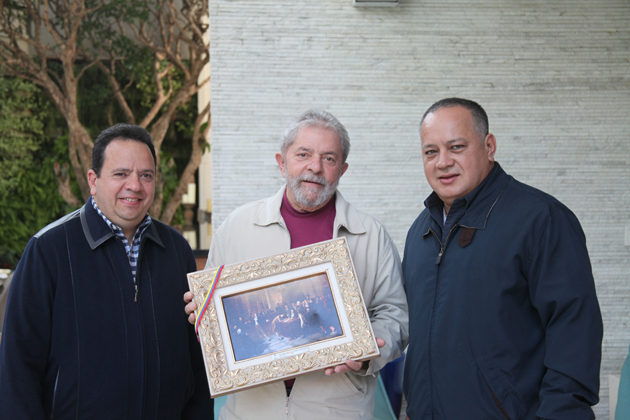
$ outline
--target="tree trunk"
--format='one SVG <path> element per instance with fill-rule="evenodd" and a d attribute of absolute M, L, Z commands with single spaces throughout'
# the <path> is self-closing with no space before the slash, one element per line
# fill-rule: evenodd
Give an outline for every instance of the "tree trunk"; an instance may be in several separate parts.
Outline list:
<path fill-rule="evenodd" d="M 58 182 L 58 192 L 68 204 L 74 207 L 80 207 L 82 203 L 79 201 L 73 193 L 70 184 L 69 168 L 67 163 L 62 166 L 57 162 L 55 162 L 53 167 L 55 176 Z"/>
<path fill-rule="evenodd" d="M 200 165 L 203 153 L 203 145 L 206 143 L 207 135 L 210 129 L 209 117 L 210 103 L 200 112 L 196 119 L 194 132 L 192 142 L 192 150 L 190 159 L 181 177 L 177 188 L 173 195 L 165 207 L 160 218 L 162 222 L 170 225 L 177 209 L 181 203 L 182 198 L 187 190 L 188 186 L 194 179 L 194 175 Z M 208 124 L 202 131 L 201 127 L 207 116 Z"/>
<path fill-rule="evenodd" d="M 72 121 L 68 120 L 69 134 L 69 141 L 70 158 L 76 179 L 81 191 L 82 197 L 85 202 L 90 195 L 90 189 L 87 180 L 87 173 L 91 166 L 91 157 L 93 144 L 89 134 L 82 124 L 78 120 Z"/>

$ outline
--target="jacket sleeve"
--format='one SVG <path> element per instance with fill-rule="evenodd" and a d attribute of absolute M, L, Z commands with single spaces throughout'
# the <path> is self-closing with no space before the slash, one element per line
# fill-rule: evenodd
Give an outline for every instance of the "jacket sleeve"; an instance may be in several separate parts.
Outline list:
<path fill-rule="evenodd" d="M 38 244 L 37 239 L 32 238 L 28 244 L 13 277 L 9 292 L 0 348 L 0 408 L 0 419 L 42 419 L 46 417 L 43 405 L 45 376 L 49 355 L 52 322 L 51 317 L 54 292 L 53 279 Z"/>
<path fill-rule="evenodd" d="M 195 381 L 195 385 L 193 394 L 186 405 L 182 414 L 182 420 L 210 420 L 214 418 L 214 402 L 210 397 L 208 381 L 200 345 L 195 335 L 194 326 L 187 323 L 188 332 L 190 357 Z M 193 254 L 189 247 L 185 247 L 187 248 L 184 253 L 186 258 L 186 270 L 188 273 L 197 271 L 195 259 Z M 187 279 L 185 290 L 188 291 Z"/>
<path fill-rule="evenodd" d="M 540 407 L 536 415 L 543 419 L 589 420 L 594 418 L 591 406 L 598 402 L 599 380 L 603 326 L 584 234 L 576 217 L 568 209 L 560 207 L 552 211 L 540 236 L 540 243 L 531 254 L 528 277 L 532 301 L 538 312 L 546 332 L 545 344 L 546 350 L 544 362 L 546 370 L 540 389 Z"/>
<path fill-rule="evenodd" d="M 377 260 L 377 268 L 372 297 L 367 309 L 370 315 L 370 319 L 375 336 L 385 341 L 385 345 L 380 349 L 381 357 L 371 360 L 365 374 L 375 374 L 389 362 L 401 356 L 408 343 L 408 307 L 402 279 L 402 271 L 400 258 L 397 250 L 389 235 L 382 226 L 379 235 L 379 242 Z"/>
<path fill-rule="evenodd" d="M 222 224 L 213 235 L 209 250 L 207 261 L 204 269 L 209 269 L 215 267 L 219 265 L 224 264 L 224 254 L 223 250 L 224 244 L 223 245 L 224 224 Z"/>

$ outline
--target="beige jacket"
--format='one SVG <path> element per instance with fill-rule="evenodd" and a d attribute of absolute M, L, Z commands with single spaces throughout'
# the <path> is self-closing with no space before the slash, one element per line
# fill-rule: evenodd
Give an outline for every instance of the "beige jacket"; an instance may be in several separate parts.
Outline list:
<path fill-rule="evenodd" d="M 357 210 L 336 191 L 336 213 L 333 237 L 346 237 L 362 292 L 375 335 L 387 342 L 381 350 L 381 357 L 370 361 L 368 370 L 362 374 L 347 373 L 327 376 L 321 371 L 300 376 L 296 380 L 289 398 L 287 399 L 284 382 L 278 382 L 229 395 L 220 415 L 220 419 L 266 420 L 293 419 L 299 420 L 344 419 L 369 419 L 373 418 L 374 394 L 378 372 L 386 363 L 399 357 L 408 340 L 408 310 L 402 281 L 400 260 L 396 247 L 383 226 L 372 217 Z M 288 251 L 290 247 L 290 236 L 280 212 L 285 186 L 275 196 L 247 204 L 235 210 L 216 231 L 210 248 L 207 268 L 251 260 Z"/>

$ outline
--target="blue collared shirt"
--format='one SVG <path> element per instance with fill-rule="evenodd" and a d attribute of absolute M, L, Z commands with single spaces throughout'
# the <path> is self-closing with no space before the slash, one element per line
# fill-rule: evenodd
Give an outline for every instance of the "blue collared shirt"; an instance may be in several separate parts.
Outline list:
<path fill-rule="evenodd" d="M 135 283 L 136 279 L 137 263 L 142 236 L 151 222 L 151 217 L 147 214 L 138 227 L 133 237 L 131 245 L 120 227 L 116 225 L 112 222 L 104 215 L 95 202 L 93 196 L 90 199 L 94 208 L 110 228 L 117 238 L 121 240 L 124 246 L 131 269 L 134 282 Z"/>

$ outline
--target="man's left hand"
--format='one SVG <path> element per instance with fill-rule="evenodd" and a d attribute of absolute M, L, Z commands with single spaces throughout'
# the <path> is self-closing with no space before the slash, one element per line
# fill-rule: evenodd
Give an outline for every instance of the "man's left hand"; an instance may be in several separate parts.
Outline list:
<path fill-rule="evenodd" d="M 333 367 L 325 368 L 325 375 L 329 376 L 335 373 L 345 373 L 351 370 L 355 371 L 359 371 L 363 366 L 363 362 L 351 360 L 347 360 L 346 362 Z M 381 348 L 385 345 L 385 341 L 383 339 L 376 337 L 377 347 Z"/>

